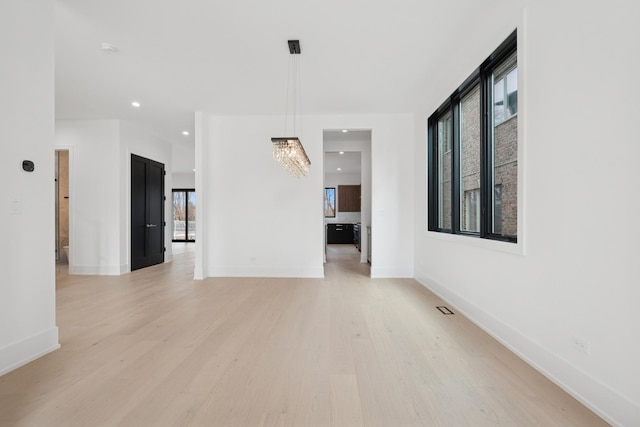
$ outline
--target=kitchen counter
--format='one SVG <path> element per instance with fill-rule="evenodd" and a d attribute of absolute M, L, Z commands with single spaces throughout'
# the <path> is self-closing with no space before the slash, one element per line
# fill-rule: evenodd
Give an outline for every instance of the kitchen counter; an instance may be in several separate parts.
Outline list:
<path fill-rule="evenodd" d="M 326 235 L 327 237 L 327 244 L 354 244 L 354 224 L 350 223 L 326 223 L 327 231 Z"/>

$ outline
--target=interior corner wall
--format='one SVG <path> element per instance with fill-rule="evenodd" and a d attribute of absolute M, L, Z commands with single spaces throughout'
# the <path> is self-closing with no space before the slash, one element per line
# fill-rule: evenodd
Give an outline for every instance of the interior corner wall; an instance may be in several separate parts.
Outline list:
<path fill-rule="evenodd" d="M 199 197 L 199 206 L 207 211 L 204 218 L 206 229 L 203 243 L 208 251 L 202 268 L 211 276 L 323 277 L 324 223 L 323 202 L 323 129 L 372 129 L 372 224 L 374 236 L 372 277 L 413 277 L 413 211 L 412 192 L 413 115 L 332 116 L 305 116 L 302 142 L 313 164 L 309 176 L 300 179 L 292 177 L 273 160 L 271 137 L 282 133 L 283 118 L 278 116 L 256 116 L 224 117 L 203 113 L 201 134 L 204 140 L 200 144 L 196 135 L 196 191 L 204 194 L 205 202 Z M 197 183 L 202 172 L 202 184 Z"/>
<path fill-rule="evenodd" d="M 2 279 L 0 287 L 0 375 L 58 348 L 58 330 L 55 323 L 55 289 L 54 158 L 54 2 L 50 0 L 8 0 L 0 2 L 0 39 L 4 40 L 0 76 L 0 137 L 4 150 L 0 158 L 0 169 L 4 186 L 4 196 L 0 198 L 0 218 L 3 225 L 3 244 L 0 248 L 0 258 Z M 32 160 L 36 167 L 32 173 L 22 170 L 22 160 Z"/>
<path fill-rule="evenodd" d="M 121 174 L 119 153 L 120 123 L 116 120 L 57 120 L 55 126 L 56 148 L 70 149 L 69 181 L 70 185 L 70 210 L 69 273 L 74 274 L 119 275 L 126 270 L 126 264 L 122 263 L 120 255 L 121 234 L 120 197 Z"/>
<path fill-rule="evenodd" d="M 199 111 L 194 113 L 195 176 L 195 189 L 197 196 L 197 212 L 198 222 L 196 227 L 194 271 L 194 280 L 202 280 L 209 276 L 208 268 L 209 260 L 209 248 L 212 244 L 208 242 L 209 236 L 209 228 L 208 224 L 213 220 L 209 218 L 208 203 L 208 196 L 209 174 L 210 168 L 208 164 L 210 155 L 211 138 L 209 121 L 211 115 Z"/>
<path fill-rule="evenodd" d="M 421 92 L 434 95 L 422 100 L 422 108 L 417 111 L 415 177 L 415 264 L 416 278 L 613 425 L 640 426 L 640 390 L 637 361 L 640 354 L 639 261 L 640 228 L 636 226 L 640 203 L 636 173 L 640 150 L 636 121 L 640 114 L 636 81 L 640 71 L 638 49 L 640 9 L 634 1 L 598 2 L 532 2 L 523 10 L 515 2 L 478 20 L 487 31 L 468 31 L 468 54 L 460 61 L 454 56 L 433 59 L 433 63 L 448 71 Z M 427 232 L 426 169 L 426 119 L 461 82 L 446 76 L 467 76 L 510 33 L 505 24 L 518 29 L 519 109 L 519 241 L 517 245 Z M 458 47 L 443 45 L 444 53 Z M 477 64 L 467 63 L 470 56 Z"/>
<path fill-rule="evenodd" d="M 413 259 L 414 261 L 413 206 L 414 143 L 413 139 L 414 117 L 410 115 L 387 115 L 385 116 L 373 116 L 372 122 L 365 128 L 372 129 L 371 170 L 371 243 L 371 277 L 376 278 L 392 277 L 401 278 L 414 278 Z M 362 221 L 367 221 L 366 214 Z"/>
<path fill-rule="evenodd" d="M 121 235 L 120 246 L 120 262 L 124 267 L 124 272 L 130 272 L 131 218 L 131 153 L 164 164 L 166 173 L 164 186 L 165 196 L 165 230 L 164 235 L 165 249 L 165 262 L 172 261 L 172 246 L 173 226 L 172 189 L 173 185 L 172 162 L 172 149 L 171 144 L 159 138 L 134 122 L 126 121 L 121 121 L 119 137 L 121 158 L 119 159 L 121 180 L 120 197 L 120 219 L 121 223 L 120 230 Z"/>

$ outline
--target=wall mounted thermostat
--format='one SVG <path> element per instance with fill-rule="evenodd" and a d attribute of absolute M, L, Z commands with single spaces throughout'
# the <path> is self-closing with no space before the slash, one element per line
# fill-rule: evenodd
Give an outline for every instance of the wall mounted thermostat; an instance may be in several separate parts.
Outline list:
<path fill-rule="evenodd" d="M 22 163 L 22 167 L 24 171 L 29 172 L 33 172 L 35 168 L 35 166 L 33 162 L 29 160 L 24 160 Z"/>

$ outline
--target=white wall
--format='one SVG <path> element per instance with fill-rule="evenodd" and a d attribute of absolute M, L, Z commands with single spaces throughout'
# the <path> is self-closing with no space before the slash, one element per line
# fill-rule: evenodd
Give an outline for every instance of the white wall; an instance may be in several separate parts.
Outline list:
<path fill-rule="evenodd" d="M 188 141 L 189 138 L 185 138 L 188 140 L 179 140 L 171 139 L 172 158 L 173 168 L 174 173 L 189 174 L 193 175 L 193 170 L 195 167 L 195 144 Z"/>
<path fill-rule="evenodd" d="M 325 186 L 330 187 L 334 187 L 340 185 L 361 185 L 361 175 L 358 173 L 325 173 Z"/>
<path fill-rule="evenodd" d="M 203 238 L 209 247 L 208 269 L 210 276 L 266 276 L 319 277 L 323 276 L 322 252 L 316 249 L 322 247 L 322 172 L 322 167 L 312 167 L 309 176 L 299 179 L 290 176 L 272 158 L 270 137 L 281 132 L 282 121 L 275 117 L 218 117 L 208 116 L 206 123 L 210 132 L 209 155 L 204 162 L 210 177 L 203 190 L 207 195 L 207 217 L 198 219 L 207 221 L 209 234 Z M 312 162 L 322 156 L 322 144 L 314 144 L 309 136 L 303 143 Z M 196 188 L 196 193 L 202 193 L 202 189 Z"/>
<path fill-rule="evenodd" d="M 224 117 L 203 114 L 200 128 L 196 119 L 196 154 L 196 170 L 196 190 L 199 195 L 199 225 L 205 220 L 207 229 L 200 241 L 209 252 L 196 274 L 215 276 L 256 276 L 323 277 L 324 218 L 323 213 L 323 129 L 372 129 L 372 208 L 374 212 L 372 222 L 377 244 L 373 246 L 372 277 L 413 277 L 413 241 L 412 234 L 413 216 L 412 147 L 413 121 L 411 115 L 335 116 L 305 116 L 302 142 L 312 162 L 311 173 L 301 180 L 290 176 L 272 158 L 271 136 L 282 134 L 283 117 L 274 116 Z M 197 179 L 202 172 L 202 183 Z M 201 142 L 197 134 L 203 135 Z"/>
<path fill-rule="evenodd" d="M 191 173 L 172 173 L 172 188 L 179 189 L 191 189 L 195 188 L 195 172 Z"/>
<path fill-rule="evenodd" d="M 165 180 L 165 221 L 167 225 L 165 229 L 165 262 L 172 261 L 172 247 L 171 243 L 173 234 L 172 190 L 173 186 L 172 161 L 172 148 L 170 144 L 162 140 L 135 123 L 122 120 L 120 128 L 120 150 L 121 154 L 120 163 L 121 170 L 120 175 L 122 177 L 120 193 L 121 240 L 120 250 L 122 262 L 127 264 L 127 271 L 130 271 L 131 221 L 130 223 L 131 199 L 131 154 L 141 156 L 164 164 L 166 173 Z"/>
<path fill-rule="evenodd" d="M 0 136 L 3 150 L 0 160 L 0 169 L 4 188 L 0 203 L 0 219 L 3 226 L 3 243 L 0 248 L 0 269 L 2 276 L 0 287 L 0 375 L 58 348 L 58 332 L 55 321 L 54 167 L 54 3 L 49 0 L 8 0 L 0 3 L 0 39 L 4 41 L 0 74 Z M 35 172 L 29 173 L 22 171 L 22 160 L 32 160 L 35 164 Z"/>
<path fill-rule="evenodd" d="M 411 116 L 389 116 L 386 120 L 382 118 L 372 126 L 371 177 L 371 219 L 363 215 L 362 222 L 371 224 L 372 235 L 371 250 L 371 277 L 414 277 L 413 267 L 414 253 L 412 249 L 414 244 L 413 225 L 413 183 L 412 179 L 414 174 L 412 160 L 414 158 L 413 145 L 408 143 L 414 122 Z M 364 159 L 363 168 L 367 163 L 368 159 Z"/>
<path fill-rule="evenodd" d="M 70 217 L 69 270 L 71 274 L 90 274 L 119 275 L 127 270 L 127 262 L 122 260 L 120 250 L 121 236 L 120 189 L 122 177 L 120 170 L 120 123 L 116 120 L 57 120 L 56 125 L 56 149 L 68 149 L 70 153 L 69 177 L 70 187 Z"/>
<path fill-rule="evenodd" d="M 640 339 L 639 282 L 640 230 L 636 225 L 640 204 L 638 193 L 637 161 L 640 156 L 637 127 L 640 108 L 636 79 L 640 72 L 638 50 L 640 9 L 635 1 L 594 2 L 531 2 L 525 13 L 514 3 L 479 19 L 489 31 L 469 31 L 467 54 L 460 59 L 452 55 L 433 61 L 447 71 L 425 88 L 428 95 L 417 112 L 415 178 L 416 277 L 614 425 L 640 426 Z M 426 232 L 426 118 L 515 27 L 518 26 L 519 96 L 519 183 L 519 245 L 515 245 Z M 575 338 L 588 343 L 588 352 L 581 352 L 572 345 Z"/>

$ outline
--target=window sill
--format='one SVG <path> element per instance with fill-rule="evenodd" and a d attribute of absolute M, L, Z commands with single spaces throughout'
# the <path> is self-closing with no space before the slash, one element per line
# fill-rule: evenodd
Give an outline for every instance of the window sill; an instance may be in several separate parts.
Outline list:
<path fill-rule="evenodd" d="M 469 235 L 464 235 L 447 233 L 432 231 L 427 231 L 427 237 L 442 241 L 476 247 L 484 249 L 517 255 L 521 256 L 525 256 L 524 246 L 522 242 L 522 237 L 518 237 L 518 242 L 514 243 L 477 237 Z"/>

